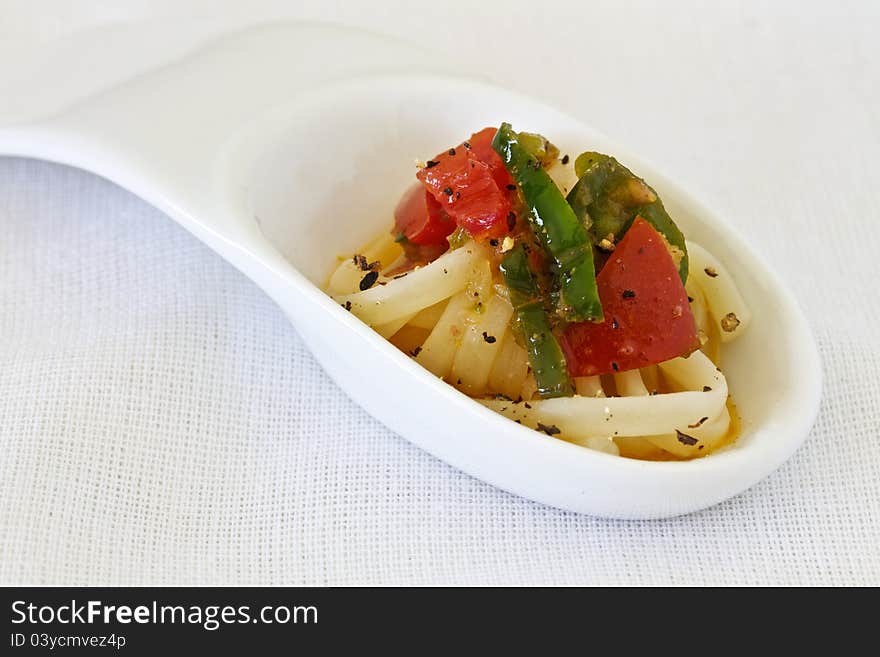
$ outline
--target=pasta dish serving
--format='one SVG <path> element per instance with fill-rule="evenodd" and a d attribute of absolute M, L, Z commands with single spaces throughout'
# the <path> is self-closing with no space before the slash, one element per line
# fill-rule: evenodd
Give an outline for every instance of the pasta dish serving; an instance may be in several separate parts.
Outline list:
<path fill-rule="evenodd" d="M 569 156 L 539 134 L 517 132 L 506 122 L 498 128 L 490 127 L 418 164 L 414 182 L 396 204 L 392 229 L 342 259 L 330 276 L 326 289 L 335 300 L 433 374 L 508 419 L 558 439 L 624 457 L 651 460 L 683 460 L 704 456 L 734 441 L 739 423 L 721 367 L 721 345 L 740 336 L 749 326 L 749 310 L 726 268 L 703 246 L 686 240 L 655 190 L 611 155 L 589 151 Z"/>

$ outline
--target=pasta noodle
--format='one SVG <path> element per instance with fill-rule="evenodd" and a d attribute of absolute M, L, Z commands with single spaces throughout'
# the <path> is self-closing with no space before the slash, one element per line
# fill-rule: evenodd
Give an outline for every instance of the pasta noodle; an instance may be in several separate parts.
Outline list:
<path fill-rule="evenodd" d="M 586 397 L 604 397 L 605 393 L 601 383 L 601 378 L 597 375 L 575 378 L 576 394 Z"/>
<path fill-rule="evenodd" d="M 332 295 L 347 294 L 357 291 L 360 282 L 364 275 L 363 270 L 359 268 L 352 258 L 343 258 L 340 264 L 330 277 L 326 290 Z M 361 249 L 360 253 L 367 263 L 378 262 L 385 266 L 389 265 L 400 257 L 403 253 L 402 248 L 395 242 L 390 234 L 386 233 L 377 237 Z"/>
<path fill-rule="evenodd" d="M 397 319 L 373 326 L 374 330 L 383 337 L 387 339 L 393 336 L 401 329 L 410 322 L 414 315 L 405 315 Z"/>
<path fill-rule="evenodd" d="M 728 392 L 725 378 L 705 355 L 698 351 L 687 358 L 678 358 L 662 363 L 659 367 L 663 373 L 683 383 L 686 391 L 643 397 L 581 397 L 531 400 L 527 408 L 523 402 L 499 399 L 480 399 L 481 403 L 509 418 L 540 430 L 539 423 L 546 427 L 556 426 L 563 435 L 573 438 L 586 438 L 592 436 L 646 436 L 687 430 L 688 425 L 697 423 L 704 417 L 716 417 L 724 409 Z"/>
<path fill-rule="evenodd" d="M 444 300 L 422 310 L 411 318 L 409 324 L 419 328 L 432 329 L 440 319 L 448 301 Z"/>
<path fill-rule="evenodd" d="M 372 326 L 389 322 L 417 312 L 443 300 L 462 290 L 472 281 L 479 277 L 478 270 L 486 266 L 486 259 L 477 244 L 471 243 L 463 247 L 446 253 L 428 265 L 414 270 L 398 279 L 379 279 L 379 284 L 362 291 L 346 294 L 334 295 L 334 299 L 340 304 L 350 308 L 361 319 Z"/>
<path fill-rule="evenodd" d="M 491 369 L 488 384 L 488 388 L 491 393 L 503 395 L 512 399 L 518 398 L 521 394 L 529 372 L 529 367 L 526 350 L 517 343 L 513 333 L 507 328 L 501 339 L 502 344 Z"/>
<path fill-rule="evenodd" d="M 429 335 L 416 358 L 418 363 L 440 378 L 446 378 L 452 367 L 458 344 L 465 327 L 465 320 L 469 312 L 472 312 L 473 303 L 466 292 L 458 292 L 449 302 L 437 323 Z"/>
<path fill-rule="evenodd" d="M 497 337 L 505 332 L 513 313 L 513 309 L 510 302 L 493 293 L 488 302 L 482 305 L 478 320 L 471 323 L 465 331 L 453 362 L 450 378 L 460 390 L 471 396 L 477 396 L 485 394 L 492 366 L 501 346 Z"/>
<path fill-rule="evenodd" d="M 687 241 L 688 250 L 693 278 L 697 279 L 704 294 L 708 309 L 722 342 L 728 342 L 746 330 L 751 318 L 751 314 L 728 271 L 719 261 L 700 245 Z"/>

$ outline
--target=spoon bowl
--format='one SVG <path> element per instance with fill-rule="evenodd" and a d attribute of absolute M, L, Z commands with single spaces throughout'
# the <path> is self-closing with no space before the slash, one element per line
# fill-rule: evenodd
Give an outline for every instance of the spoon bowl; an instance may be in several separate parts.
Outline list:
<path fill-rule="evenodd" d="M 136 138 L 120 116 L 152 98 L 168 101 L 182 70 L 207 63 L 185 62 L 92 100 L 50 121 L 0 130 L 0 150 L 68 162 L 97 172 L 131 189 L 169 214 L 262 287 L 280 305 L 323 368 L 349 396 L 389 428 L 447 463 L 509 492 L 562 509 L 611 518 L 660 518 L 700 510 L 740 493 L 779 467 L 804 440 L 815 418 L 820 398 L 821 373 L 817 351 L 804 317 L 778 277 L 724 221 L 666 177 L 595 130 L 535 100 L 481 82 L 432 74 L 363 74 L 336 81 L 319 81 L 293 95 L 280 94 L 248 111 L 199 120 L 199 114 Z M 707 457 L 687 462 L 647 462 L 616 457 L 554 439 L 495 414 L 430 374 L 320 291 L 336 262 L 388 227 L 398 196 L 414 180 L 414 158 L 430 156 L 475 130 L 509 120 L 517 129 L 541 132 L 572 156 L 586 149 L 611 153 L 651 183 L 688 238 L 707 247 L 727 266 L 753 313 L 752 323 L 745 335 L 723 347 L 724 371 L 742 420 L 742 433 L 733 445 Z"/>

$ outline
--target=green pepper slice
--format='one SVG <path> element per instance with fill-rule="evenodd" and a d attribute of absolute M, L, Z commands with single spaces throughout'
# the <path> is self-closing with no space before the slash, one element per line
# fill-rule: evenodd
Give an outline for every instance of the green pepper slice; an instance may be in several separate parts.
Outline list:
<path fill-rule="evenodd" d="M 679 272 L 682 281 L 686 283 L 688 272 L 688 260 L 684 236 L 666 211 L 657 193 L 641 179 L 611 156 L 593 152 L 585 152 L 578 156 L 575 162 L 575 171 L 579 179 L 567 196 L 567 201 L 596 244 L 611 235 L 615 241 L 620 239 L 637 216 L 641 216 L 666 238 L 667 242 L 680 251 Z"/>
<path fill-rule="evenodd" d="M 604 321 L 596 283 L 591 240 L 586 230 L 554 182 L 543 169 L 539 158 L 523 146 L 518 135 L 508 123 L 502 123 L 491 144 L 518 185 L 529 211 L 528 219 L 533 232 L 556 264 L 556 284 L 559 290 L 558 312 L 566 321 Z"/>
<path fill-rule="evenodd" d="M 528 260 L 522 245 L 517 245 L 505 257 L 499 266 L 510 294 L 510 299 L 515 311 L 518 328 L 522 332 L 530 364 L 536 380 L 538 393 L 543 398 L 572 396 L 573 390 L 564 354 L 550 327 L 549 321 L 541 300 L 537 285 L 528 264 Z"/>

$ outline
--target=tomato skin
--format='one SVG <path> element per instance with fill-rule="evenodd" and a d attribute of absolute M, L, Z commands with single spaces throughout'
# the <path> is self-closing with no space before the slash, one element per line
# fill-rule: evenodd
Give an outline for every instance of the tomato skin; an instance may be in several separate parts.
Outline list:
<path fill-rule="evenodd" d="M 618 244 L 597 277 L 598 290 L 606 320 L 601 323 L 583 322 L 567 325 L 560 341 L 572 376 L 589 376 L 631 370 L 689 354 L 699 347 L 696 325 L 678 270 L 662 238 L 656 230 L 641 217 L 637 218 Z"/>
<path fill-rule="evenodd" d="M 481 161 L 488 165 L 492 173 L 493 178 L 500 190 L 505 191 L 509 189 L 508 185 L 514 185 L 513 180 L 506 168 L 501 158 L 495 151 L 492 146 L 492 141 L 498 129 L 494 127 L 488 127 L 472 135 L 468 142 L 474 155 Z"/>
<path fill-rule="evenodd" d="M 469 141 L 467 146 L 462 144 L 438 155 L 417 173 L 417 177 L 446 213 L 451 217 L 475 239 L 485 239 L 503 236 L 509 232 L 508 219 L 511 209 L 509 193 L 497 185 L 490 165 L 480 159 Z"/>
<path fill-rule="evenodd" d="M 421 184 L 415 183 L 404 193 L 394 211 L 396 236 L 402 234 L 411 243 L 422 246 L 448 246 L 445 238 L 455 230 L 455 223 L 431 194 L 429 194 Z"/>

